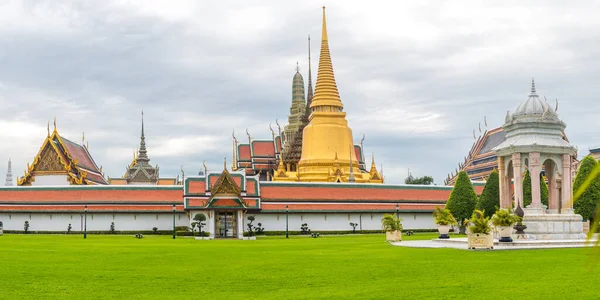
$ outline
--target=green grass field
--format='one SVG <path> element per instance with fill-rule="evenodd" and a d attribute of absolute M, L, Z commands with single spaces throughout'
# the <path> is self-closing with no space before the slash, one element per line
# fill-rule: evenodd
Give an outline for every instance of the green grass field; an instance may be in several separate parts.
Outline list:
<path fill-rule="evenodd" d="M 260 238 L 255 241 L 226 240 L 202 241 L 179 237 L 175 241 L 169 236 L 149 236 L 140 240 L 130 236 L 89 235 L 86 241 L 81 235 L 5 235 L 0 237 L 0 299 L 287 299 L 508 299 L 599 299 L 600 293 L 596 287 L 600 279 L 600 257 L 591 249 L 560 249 L 493 251 L 468 251 L 452 249 L 417 249 L 391 246 L 386 243 L 383 235 L 332 236 L 316 238 L 292 237 L 288 240 L 281 237 Z M 434 238 L 432 234 L 420 234 L 405 239 Z"/>

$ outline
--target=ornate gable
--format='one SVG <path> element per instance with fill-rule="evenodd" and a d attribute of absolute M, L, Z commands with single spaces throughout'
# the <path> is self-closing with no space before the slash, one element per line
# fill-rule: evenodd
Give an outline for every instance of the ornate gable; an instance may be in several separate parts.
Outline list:
<path fill-rule="evenodd" d="M 247 206 L 245 202 L 241 196 L 241 191 L 240 187 L 236 184 L 232 177 L 230 173 L 225 169 L 221 174 L 219 178 L 211 190 L 211 197 L 209 198 L 207 207 L 211 207 L 215 208 L 219 207 L 224 208 L 246 208 Z"/>
<path fill-rule="evenodd" d="M 66 172 L 66 165 L 62 161 L 56 149 L 48 142 L 39 155 L 39 159 L 37 165 L 34 166 L 34 171 L 57 172 Z"/>

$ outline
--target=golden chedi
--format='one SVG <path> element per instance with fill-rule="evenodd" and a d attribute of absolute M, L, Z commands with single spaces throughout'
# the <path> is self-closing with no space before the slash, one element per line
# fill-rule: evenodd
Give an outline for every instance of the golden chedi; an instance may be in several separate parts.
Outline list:
<path fill-rule="evenodd" d="M 310 123 L 304 128 L 301 158 L 296 171 L 292 172 L 285 170 L 284 164 L 280 163 L 273 179 L 277 181 L 330 182 L 366 182 L 379 183 L 383 182 L 373 162 L 369 173 L 360 170 L 353 143 L 352 131 L 349 127 L 335 80 L 328 42 L 326 23 L 325 7 L 323 7 L 322 36 L 319 64 L 315 92 L 310 106 L 311 112 L 309 119 Z"/>

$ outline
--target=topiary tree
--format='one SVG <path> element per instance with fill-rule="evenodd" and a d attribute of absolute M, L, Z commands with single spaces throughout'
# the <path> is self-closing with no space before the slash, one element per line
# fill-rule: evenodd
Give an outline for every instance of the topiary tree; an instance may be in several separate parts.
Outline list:
<path fill-rule="evenodd" d="M 477 204 L 477 195 L 470 179 L 465 171 L 460 171 L 453 189 L 446 204 L 446 208 L 451 211 L 452 214 L 458 222 L 460 227 L 460 234 L 465 234 L 465 227 L 464 220 L 470 218 Z"/>
<path fill-rule="evenodd" d="M 201 236 L 203 235 L 202 231 L 202 227 L 206 225 L 207 224 L 203 223 L 207 219 L 204 213 L 199 213 L 194 216 L 193 220 L 198 222 L 197 223 L 196 225 L 198 228 L 199 232 L 199 236 Z"/>
<path fill-rule="evenodd" d="M 500 206 L 499 182 L 499 178 L 498 171 L 494 170 L 489 176 L 483 190 L 479 200 L 477 209 L 483 211 L 485 217 L 491 217 L 494 213 Z"/>
<path fill-rule="evenodd" d="M 25 221 L 24 224 L 24 229 L 26 235 L 29 231 L 29 229 L 30 225 L 28 221 Z"/>
<path fill-rule="evenodd" d="M 526 170 L 522 183 L 523 199 L 523 209 L 532 203 L 532 199 L 531 178 L 529 170 Z"/>
<path fill-rule="evenodd" d="M 253 227 L 252 223 L 255 219 L 255 217 L 253 216 L 248 216 L 247 218 L 249 222 L 250 223 L 247 223 L 248 230 L 248 234 L 249 236 L 253 236 Z"/>
<path fill-rule="evenodd" d="M 585 189 L 578 198 L 574 199 L 574 205 L 575 213 L 580 214 L 585 220 L 590 220 L 590 224 L 593 224 L 595 214 L 598 204 L 598 200 L 600 197 L 600 178 L 596 173 L 592 174 L 592 170 L 598 167 L 598 163 L 592 156 L 586 156 L 581 162 L 573 184 L 573 188 L 574 194 L 577 194 L 580 188 Z M 592 182 L 585 188 L 584 184 L 586 180 L 590 180 Z M 589 176 L 595 176 L 593 178 Z"/>
<path fill-rule="evenodd" d="M 548 186 L 546 182 L 546 177 L 540 174 L 540 184 L 541 200 L 542 204 L 548 207 L 548 199 L 549 195 Z"/>

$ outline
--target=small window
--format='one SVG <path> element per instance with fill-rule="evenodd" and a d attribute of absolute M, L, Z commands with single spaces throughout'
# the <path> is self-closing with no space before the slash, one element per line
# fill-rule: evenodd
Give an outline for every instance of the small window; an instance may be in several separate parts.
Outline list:
<path fill-rule="evenodd" d="M 370 215 L 371 220 L 373 220 L 373 214 Z"/>
<path fill-rule="evenodd" d="M 303 215 L 301 215 L 301 221 L 303 221 Z"/>
<path fill-rule="evenodd" d="M 159 215 L 157 213 L 156 218 L 156 220 L 159 220 Z"/>
<path fill-rule="evenodd" d="M 137 220 L 137 217 L 134 213 L 134 220 Z"/>
<path fill-rule="evenodd" d="M 113 213 L 112 218 L 112 220 L 115 220 L 115 215 Z"/>
<path fill-rule="evenodd" d="M 277 221 L 281 220 L 280 219 L 280 216 L 278 214 L 277 216 Z"/>
<path fill-rule="evenodd" d="M 324 218 L 325 221 L 327 221 L 327 215 L 325 215 Z"/>
<path fill-rule="evenodd" d="M 349 213 L 348 216 L 348 220 L 351 220 L 351 217 Z"/>

